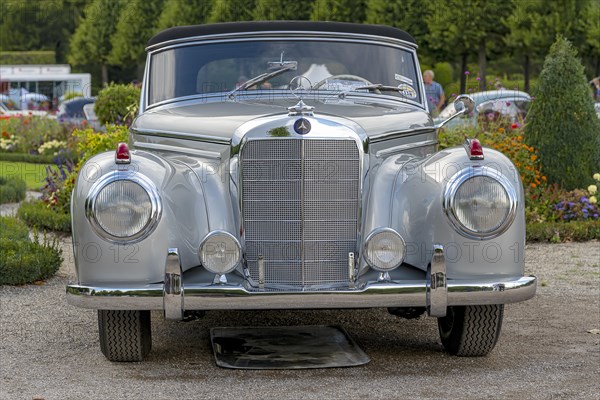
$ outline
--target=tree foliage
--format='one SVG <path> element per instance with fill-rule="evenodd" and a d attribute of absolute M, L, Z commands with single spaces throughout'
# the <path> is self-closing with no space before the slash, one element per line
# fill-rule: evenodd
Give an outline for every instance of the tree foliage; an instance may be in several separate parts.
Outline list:
<path fill-rule="evenodd" d="M 202 24 L 207 21 L 213 8 L 214 0 L 165 0 L 164 7 L 157 22 L 157 30 L 161 30 L 176 26 Z"/>
<path fill-rule="evenodd" d="M 243 21 L 250 21 L 254 19 L 254 14 L 257 1 L 255 0 L 215 0 L 215 2 L 207 22 L 220 22 Z"/>
<path fill-rule="evenodd" d="M 77 25 L 85 0 L 60 0 L 46 1 L 12 0 L 0 2 L 0 49 L 23 51 L 52 50 L 56 52 L 58 61 L 62 62 L 68 50 L 68 42 Z"/>
<path fill-rule="evenodd" d="M 117 23 L 116 30 L 111 39 L 112 50 L 109 56 L 109 60 L 111 64 L 125 66 L 129 64 L 142 63 L 145 57 L 145 49 L 147 41 L 151 37 L 157 32 L 156 23 L 162 11 L 164 0 L 130 0 L 123 9 Z"/>
<path fill-rule="evenodd" d="M 535 98 L 527 118 L 525 137 L 527 143 L 538 149 L 544 172 L 550 183 L 557 183 L 567 190 L 585 186 L 600 164 L 600 122 L 595 113 L 583 67 L 572 44 L 562 36 L 558 36 L 547 57 L 534 92 Z"/>
<path fill-rule="evenodd" d="M 316 21 L 329 21 L 348 22 L 361 23 L 365 21 L 366 17 L 367 0 L 316 0 L 311 13 L 310 19 Z"/>
<path fill-rule="evenodd" d="M 116 23 L 123 8 L 125 2 L 118 0 L 95 0 L 86 6 L 82 20 L 71 38 L 70 46 L 71 50 L 68 59 L 69 62 L 74 65 L 86 65 L 92 62 L 98 62 L 102 64 L 107 64 L 109 55 L 112 49 L 111 38 L 116 29 Z"/>
<path fill-rule="evenodd" d="M 297 0 L 280 0 L 276 1 L 270 0 L 257 0 L 256 7 L 253 14 L 253 20 L 309 20 L 315 0 L 305 0 L 301 2 Z"/>

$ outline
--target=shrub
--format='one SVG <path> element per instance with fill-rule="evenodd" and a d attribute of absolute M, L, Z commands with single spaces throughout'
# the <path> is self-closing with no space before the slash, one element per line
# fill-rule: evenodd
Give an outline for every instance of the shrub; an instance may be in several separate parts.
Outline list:
<path fill-rule="evenodd" d="M 15 202 L 19 202 L 25 198 L 26 194 L 26 182 L 22 179 L 16 176 L 12 176 L 8 177 L 0 176 L 0 204 Z"/>
<path fill-rule="evenodd" d="M 29 240 L 29 230 L 27 226 L 21 221 L 16 218 L 12 217 L 4 216 L 0 216 L 0 232 L 2 232 L 1 238 L 9 238 L 15 240 Z"/>
<path fill-rule="evenodd" d="M 139 103 L 140 95 L 140 89 L 130 85 L 121 85 L 113 83 L 101 90 L 98 95 L 95 105 L 95 112 L 100 122 L 105 124 L 129 125 L 133 119 L 130 113 L 130 108 L 134 105 Z"/>
<path fill-rule="evenodd" d="M 17 212 L 17 216 L 27 224 L 27 225 L 41 229 L 46 229 L 56 231 L 67 232 L 71 232 L 71 221 L 70 214 L 64 212 L 60 209 L 54 209 L 40 201 L 35 201 L 31 202 L 25 202 L 21 204 Z"/>
<path fill-rule="evenodd" d="M 82 166 L 85 162 L 95 155 L 110 150 L 115 150 L 119 142 L 129 142 L 128 129 L 126 126 L 114 125 L 108 125 L 106 128 L 106 132 L 96 132 L 92 129 L 77 130 L 72 133 L 78 140 L 78 148 L 80 155 L 80 159 L 78 164 L 78 168 Z"/>
<path fill-rule="evenodd" d="M 600 221 L 574 221 L 566 223 L 564 222 L 552 222 L 532 223 L 527 225 L 526 234 L 526 240 L 529 242 L 548 242 L 583 241 L 595 240 L 600 239 Z"/>
<path fill-rule="evenodd" d="M 56 240 L 50 242 L 44 238 L 40 241 L 38 235 L 34 232 L 34 240 L 30 240 L 27 228 L 14 217 L 0 217 L 0 224 L 3 234 L 0 238 L 0 285 L 19 285 L 49 278 L 55 274 L 62 262 L 61 251 Z"/>
<path fill-rule="evenodd" d="M 37 164 L 47 164 L 52 163 L 55 156 L 53 155 L 49 156 L 35 155 L 24 153 L 6 153 L 0 152 L 0 161 L 19 162 L 23 162 Z"/>
<path fill-rule="evenodd" d="M 67 141 L 70 135 L 70 130 L 56 120 L 44 117 L 30 116 L 24 116 L 19 118 L 12 118 L 2 121 L 2 138 L 0 141 L 0 146 L 3 151 L 7 151 L 33 154 L 37 154 L 40 146 L 44 143 L 54 140 Z"/>
<path fill-rule="evenodd" d="M 583 67 L 576 55 L 576 51 L 567 39 L 558 37 L 546 58 L 534 92 L 535 100 L 527 117 L 528 123 L 525 130 L 525 139 L 527 143 L 538 149 L 545 173 L 550 183 L 557 183 L 565 189 L 569 190 L 582 187 L 587 178 L 592 175 L 594 168 L 600 164 L 600 120 L 596 117 Z"/>
<path fill-rule="evenodd" d="M 435 75 L 435 81 L 439 83 L 444 88 L 453 82 L 453 68 L 451 64 L 447 62 L 436 63 L 433 70 Z"/>

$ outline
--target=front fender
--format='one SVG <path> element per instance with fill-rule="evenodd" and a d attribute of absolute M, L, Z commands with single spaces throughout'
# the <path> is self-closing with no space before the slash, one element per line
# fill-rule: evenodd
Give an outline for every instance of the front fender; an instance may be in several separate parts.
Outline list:
<path fill-rule="evenodd" d="M 434 244 L 440 244 L 444 246 L 449 279 L 491 275 L 519 276 L 523 274 L 524 266 L 525 225 L 524 210 L 524 194 L 519 174 L 510 160 L 500 153 L 487 147 L 484 151 L 485 159 L 480 161 L 468 159 L 464 148 L 453 148 L 444 150 L 424 159 L 402 156 L 387 158 L 375 173 L 371 194 L 367 208 L 364 235 L 376 228 L 388 226 L 396 230 L 406 240 L 407 250 L 405 262 L 426 271 L 431 260 Z M 451 223 L 443 208 L 444 189 L 454 175 L 465 169 L 474 171 L 480 169 L 489 172 L 490 176 L 501 173 L 513 187 L 517 195 L 517 204 L 516 215 L 510 227 L 500 235 L 492 239 L 486 240 L 468 238 L 458 232 Z"/>
<path fill-rule="evenodd" d="M 201 241 L 211 230 L 220 229 L 236 234 L 231 207 L 223 206 L 228 204 L 228 182 L 224 183 L 221 174 L 210 173 L 215 167 L 211 162 L 181 156 L 168 159 L 148 152 L 136 150 L 132 152 L 130 165 L 115 165 L 113 152 L 103 153 L 92 158 L 83 167 L 79 174 L 73 194 L 72 211 L 73 241 L 77 276 L 80 284 L 115 283 L 149 284 L 164 281 L 166 255 L 169 247 L 178 247 L 183 271 L 199 265 L 198 250 Z M 94 184 L 108 174 L 115 174 L 121 171 L 128 171 L 135 174 L 141 174 L 155 185 L 162 208 L 160 219 L 151 234 L 139 242 L 119 244 L 109 240 L 92 227 L 86 215 L 86 200 Z"/>

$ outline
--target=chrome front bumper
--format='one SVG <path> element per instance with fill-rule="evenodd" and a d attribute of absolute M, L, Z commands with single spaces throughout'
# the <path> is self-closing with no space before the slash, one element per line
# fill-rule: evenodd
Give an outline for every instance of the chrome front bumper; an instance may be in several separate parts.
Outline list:
<path fill-rule="evenodd" d="M 188 284 L 183 282 L 176 249 L 170 249 L 165 271 L 165 283 L 136 286 L 86 286 L 72 283 L 67 286 L 67 299 L 70 304 L 84 308 L 130 310 L 164 310 L 166 319 L 182 319 L 184 310 L 242 310 L 265 309 L 318 309 L 396 307 L 426 307 L 430 316 L 445 317 L 447 306 L 499 304 L 519 302 L 532 298 L 536 291 L 536 278 L 532 276 L 506 277 L 486 280 L 447 280 L 443 250 L 436 247 L 427 280 L 396 282 L 371 282 L 356 290 L 345 290 L 310 292 L 253 291 L 240 285 L 222 284 Z"/>

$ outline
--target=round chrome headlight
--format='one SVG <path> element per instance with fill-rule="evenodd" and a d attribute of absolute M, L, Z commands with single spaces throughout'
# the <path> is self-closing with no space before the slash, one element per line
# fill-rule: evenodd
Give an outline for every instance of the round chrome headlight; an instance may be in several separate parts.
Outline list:
<path fill-rule="evenodd" d="M 406 250 L 405 241 L 396 231 L 390 228 L 378 228 L 369 234 L 365 241 L 364 250 L 364 255 L 367 262 L 371 267 L 379 271 L 385 272 L 390 271 L 400 266 L 404 259 Z"/>
<path fill-rule="evenodd" d="M 489 239 L 500 235 L 510 226 L 516 214 L 517 194 L 511 182 L 501 174 L 477 168 L 476 170 L 468 169 L 461 171 L 451 178 L 445 189 L 444 198 L 444 209 L 455 229 L 464 236 L 481 239 Z"/>
<path fill-rule="evenodd" d="M 93 185 L 86 203 L 86 211 L 88 219 L 98 234 L 109 241 L 124 243 L 130 243 L 141 240 L 152 232 L 160 218 L 161 210 L 159 199 L 156 188 L 152 182 L 138 173 L 133 173 L 126 171 L 119 171 L 106 175 Z"/>
<path fill-rule="evenodd" d="M 239 241 L 230 233 L 223 231 L 213 231 L 206 236 L 202 241 L 200 245 L 199 252 L 200 263 L 208 270 L 213 273 L 222 275 L 230 272 L 234 270 L 241 260 L 241 247 Z"/>

